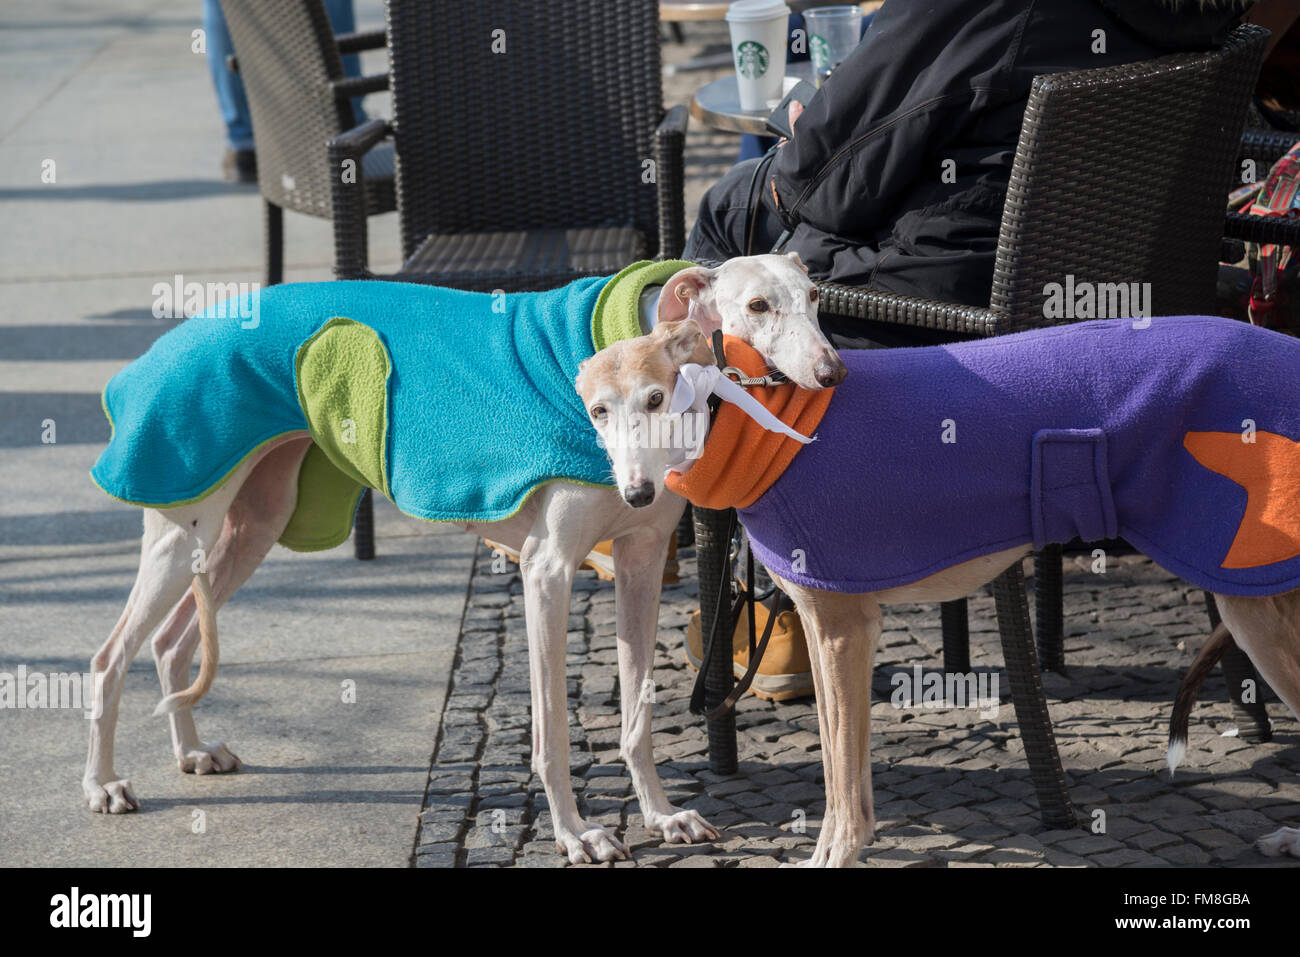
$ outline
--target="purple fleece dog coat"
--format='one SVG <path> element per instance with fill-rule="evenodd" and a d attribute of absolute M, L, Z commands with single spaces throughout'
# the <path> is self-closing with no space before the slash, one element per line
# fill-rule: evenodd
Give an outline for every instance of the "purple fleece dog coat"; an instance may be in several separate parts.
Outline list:
<path fill-rule="evenodd" d="M 944 346 L 843 352 L 849 375 L 835 391 L 811 445 L 803 446 L 783 473 L 740 515 L 761 561 L 780 576 L 803 585 L 839 592 L 870 592 L 914 582 L 964 561 L 1014 546 L 1123 537 L 1167 569 L 1207 590 L 1236 595 L 1275 595 L 1300 584 L 1300 341 L 1221 317 L 1154 318 L 1148 328 L 1135 328 L 1131 320 L 1096 321 Z"/>

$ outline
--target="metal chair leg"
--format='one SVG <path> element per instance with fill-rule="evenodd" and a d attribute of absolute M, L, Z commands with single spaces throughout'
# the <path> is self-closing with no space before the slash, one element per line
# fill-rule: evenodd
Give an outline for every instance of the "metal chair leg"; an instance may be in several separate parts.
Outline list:
<path fill-rule="evenodd" d="M 1246 654 L 1234 642 L 1224 654 L 1220 663 L 1227 683 L 1229 695 L 1238 724 L 1240 737 L 1251 743 L 1263 743 L 1271 740 L 1272 728 L 1263 699 L 1263 692 L 1268 687 Z M 1207 610 L 1212 629 L 1218 626 L 1221 620 L 1213 595 L 1207 591 L 1205 595 Z M 1243 701 L 1247 688 L 1253 688 L 1253 701 Z"/>
<path fill-rule="evenodd" d="M 693 508 L 702 631 L 705 641 L 712 631 L 719 587 L 731 577 L 728 567 L 730 511 Z M 724 586 L 727 600 L 723 614 L 728 620 L 720 621 L 709 659 L 702 664 L 705 669 L 705 705 L 711 709 L 722 703 L 734 685 L 732 638 L 736 624 L 730 620 L 730 586 Z M 738 752 L 734 711 L 728 711 L 723 717 L 707 720 L 708 753 L 710 768 L 715 774 L 733 774 L 738 768 Z"/>
<path fill-rule="evenodd" d="M 283 282 L 283 211 L 281 207 L 264 199 L 264 236 L 265 268 L 265 285 L 270 286 Z"/>
<path fill-rule="evenodd" d="M 1035 596 L 1038 657 L 1042 669 L 1062 673 L 1065 668 L 1063 641 L 1063 563 L 1062 546 L 1053 544 L 1047 546 L 1035 554 Z"/>
<path fill-rule="evenodd" d="M 1002 645 L 1017 719 L 1043 821 L 1051 828 L 1072 828 L 1078 825 L 1059 756 L 1036 657 L 1025 589 L 1025 580 L 1021 562 L 1017 561 L 994 581 L 993 586 Z"/>
<path fill-rule="evenodd" d="M 964 674 L 970 672 L 969 627 L 968 606 L 966 598 L 940 603 L 944 667 L 946 672 L 952 674 Z"/>
<path fill-rule="evenodd" d="M 373 505 L 372 489 L 367 488 L 364 492 L 357 509 L 354 525 L 354 541 L 355 557 L 359 560 L 372 560 L 375 556 Z"/>

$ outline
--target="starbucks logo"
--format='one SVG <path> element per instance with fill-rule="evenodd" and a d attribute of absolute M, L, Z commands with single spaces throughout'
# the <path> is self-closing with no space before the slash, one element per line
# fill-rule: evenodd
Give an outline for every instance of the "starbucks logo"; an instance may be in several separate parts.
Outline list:
<path fill-rule="evenodd" d="M 757 78 L 763 76 L 767 71 L 770 59 L 767 49 L 761 44 L 755 41 L 745 41 L 739 45 L 736 51 L 736 58 L 737 70 L 739 74 L 748 78 Z"/>
<path fill-rule="evenodd" d="M 809 40 L 809 47 L 810 57 L 816 69 L 821 70 L 831 66 L 830 48 L 828 42 L 820 36 L 813 34 Z"/>

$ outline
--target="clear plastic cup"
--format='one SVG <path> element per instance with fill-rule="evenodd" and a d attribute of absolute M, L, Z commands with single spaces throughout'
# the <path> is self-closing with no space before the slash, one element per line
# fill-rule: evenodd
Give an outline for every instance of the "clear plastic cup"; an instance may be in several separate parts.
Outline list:
<path fill-rule="evenodd" d="M 730 5 L 726 17 L 730 28 L 733 58 L 736 68 L 741 110 L 762 111 L 775 107 L 782 97 L 786 63 L 789 9 L 784 0 L 738 0 Z"/>
<path fill-rule="evenodd" d="M 812 8 L 804 11 L 803 15 L 808 33 L 808 47 L 815 75 L 819 82 L 846 58 L 859 43 L 861 30 L 862 12 L 858 5 L 842 5 Z"/>

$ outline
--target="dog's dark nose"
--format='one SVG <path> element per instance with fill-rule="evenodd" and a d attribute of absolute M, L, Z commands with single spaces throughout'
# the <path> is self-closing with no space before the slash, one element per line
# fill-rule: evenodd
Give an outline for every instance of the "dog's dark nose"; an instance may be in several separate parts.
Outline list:
<path fill-rule="evenodd" d="M 633 507 L 638 508 L 650 505 L 655 497 L 655 487 L 653 482 L 645 481 L 638 485 L 623 489 L 622 494 L 626 502 Z"/>
<path fill-rule="evenodd" d="M 818 383 L 824 388 L 829 388 L 837 385 L 843 381 L 847 374 L 847 370 L 843 362 L 837 354 L 831 352 L 826 354 L 819 360 L 814 368 L 814 375 Z"/>

